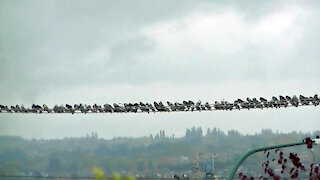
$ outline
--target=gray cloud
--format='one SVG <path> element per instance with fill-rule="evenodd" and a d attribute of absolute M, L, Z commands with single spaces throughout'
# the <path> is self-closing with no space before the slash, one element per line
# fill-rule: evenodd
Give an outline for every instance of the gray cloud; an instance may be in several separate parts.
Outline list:
<path fill-rule="evenodd" d="M 317 93 L 320 86 L 318 79 L 320 53 L 318 49 L 320 42 L 319 2 L 308 3 L 297 1 L 186 1 L 180 2 L 162 1 L 84 1 L 0 1 L 0 59 L 0 99 L 3 104 L 60 103 L 85 101 L 87 102 L 157 100 L 180 100 L 184 98 L 210 100 L 250 96 L 269 96 L 281 93 Z M 10 126 L 6 120 L 1 123 Z M 12 119 L 15 117 L 5 117 L 5 119 Z"/>

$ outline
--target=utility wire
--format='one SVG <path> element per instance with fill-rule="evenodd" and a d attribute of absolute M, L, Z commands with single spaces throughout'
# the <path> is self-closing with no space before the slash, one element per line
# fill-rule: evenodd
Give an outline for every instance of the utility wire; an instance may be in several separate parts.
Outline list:
<path fill-rule="evenodd" d="M 80 114 L 78 113 L 87 114 L 110 114 L 117 113 L 115 114 L 128 113 L 159 113 L 178 112 L 193 112 L 212 111 L 226 111 L 239 110 L 248 109 L 246 110 L 255 109 L 262 109 L 260 110 L 267 109 L 274 109 L 291 107 L 308 106 L 316 106 L 310 103 L 308 104 L 301 104 L 295 105 L 289 104 L 285 106 L 281 105 L 277 107 L 259 107 L 261 108 L 255 107 L 243 107 L 239 106 L 239 108 L 235 107 L 235 103 L 230 103 L 233 107 L 229 109 L 219 109 L 215 108 L 215 104 L 210 104 L 208 105 L 212 108 L 210 109 L 207 108 L 198 110 L 194 106 L 194 110 L 186 110 L 188 109 L 180 110 L 178 109 L 174 110 L 170 109 L 173 107 L 169 106 L 161 106 L 168 109 L 166 110 L 168 111 L 160 111 L 156 109 L 153 112 L 152 110 L 146 111 L 139 109 L 138 108 L 136 112 L 130 111 L 121 111 L 117 112 L 115 111 L 111 112 L 101 111 L 103 112 L 98 111 L 94 112 L 90 110 L 91 111 L 86 112 L 82 112 L 79 110 L 72 112 L 68 110 L 67 110 L 63 112 L 54 112 L 53 109 L 50 109 L 51 113 L 43 110 L 40 112 L 39 111 L 35 112 L 16 112 L 12 109 L 11 112 L 5 110 L 1 110 L 0 113 L 6 113 L 10 114 L 14 113 L 23 114 Z M 120 107 L 123 108 L 125 107 Z"/>

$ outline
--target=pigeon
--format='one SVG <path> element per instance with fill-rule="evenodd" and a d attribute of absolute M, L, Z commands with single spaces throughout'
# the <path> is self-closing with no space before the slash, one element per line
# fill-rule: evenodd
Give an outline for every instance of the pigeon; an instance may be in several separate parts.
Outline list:
<path fill-rule="evenodd" d="M 163 111 L 163 110 L 157 102 L 154 102 L 154 106 L 156 110 L 160 112 Z"/>
<path fill-rule="evenodd" d="M 254 100 L 252 100 L 254 104 L 255 107 L 258 108 L 263 109 L 263 107 L 262 103 L 255 98 L 252 99 Z"/>
<path fill-rule="evenodd" d="M 260 96 L 260 100 L 264 107 L 266 108 L 270 107 L 269 104 L 269 103 L 265 98 L 261 97 Z M 272 105 L 271 106 L 272 108 Z"/>
<path fill-rule="evenodd" d="M 151 111 L 155 113 L 156 110 L 155 109 L 152 105 L 153 104 L 146 103 L 146 105 Z"/>
<path fill-rule="evenodd" d="M 148 106 L 145 104 L 141 102 L 140 102 L 139 106 L 140 104 L 140 108 L 142 112 L 147 112 L 148 114 L 150 110 Z"/>
<path fill-rule="evenodd" d="M 159 103 L 155 102 L 154 101 L 154 105 L 157 110 L 157 111 L 162 112 L 169 112 L 169 109 L 163 105 L 164 104 L 160 101 Z"/>
<path fill-rule="evenodd" d="M 201 101 L 199 100 L 196 104 L 195 106 L 196 110 L 201 111 L 202 110 L 201 107 Z"/>
<path fill-rule="evenodd" d="M 124 108 L 125 112 L 131 112 L 133 108 L 133 104 L 129 103 L 130 104 L 124 103 Z"/>
<path fill-rule="evenodd" d="M 73 114 L 75 113 L 75 111 L 73 107 L 71 106 L 73 105 L 66 104 L 67 111 Z"/>
<path fill-rule="evenodd" d="M 134 103 L 132 110 L 132 112 L 136 113 L 137 111 L 138 113 L 139 108 L 141 111 L 140 105 L 138 103 Z"/>
<path fill-rule="evenodd" d="M 185 106 L 183 104 L 176 102 L 174 103 L 176 104 L 174 104 L 178 111 L 184 111 L 185 110 Z"/>
<path fill-rule="evenodd" d="M 236 109 L 240 110 L 240 106 L 238 105 L 238 101 L 236 99 L 233 104 L 233 105 Z"/>
<path fill-rule="evenodd" d="M 223 109 L 223 105 L 217 101 L 215 101 L 214 106 L 215 109 L 219 110 Z"/>
<path fill-rule="evenodd" d="M 233 103 L 229 103 L 228 101 L 224 101 L 224 106 L 225 104 L 224 109 L 227 110 L 228 110 L 232 111 L 233 109 Z"/>
<path fill-rule="evenodd" d="M 43 104 L 43 110 L 47 112 L 47 113 L 51 113 L 53 111 L 45 104 Z M 22 108 L 21 107 L 21 109 L 22 109 Z"/>
<path fill-rule="evenodd" d="M 292 98 L 291 104 L 296 107 L 300 106 L 299 105 L 299 100 L 295 94 Z"/>
<path fill-rule="evenodd" d="M 285 96 L 285 98 L 287 102 L 292 104 L 292 98 L 289 96 Z"/>
<path fill-rule="evenodd" d="M 240 104 L 242 108 L 250 110 L 250 103 L 247 101 L 242 101 Z"/>
<path fill-rule="evenodd" d="M 0 105 L 0 112 L 4 111 L 12 113 L 11 112 L 13 111 L 9 108 L 7 107 L 9 106 Z"/>
<path fill-rule="evenodd" d="M 21 113 L 23 113 L 22 110 L 19 105 L 16 105 L 16 110 Z"/>
<path fill-rule="evenodd" d="M 63 113 L 68 113 L 68 109 L 63 105 L 61 105 L 59 106 Z"/>
<path fill-rule="evenodd" d="M 195 103 L 193 101 L 189 100 L 189 102 L 188 102 L 190 106 L 191 111 L 194 111 L 195 107 Z"/>
<path fill-rule="evenodd" d="M 104 104 L 104 109 L 103 107 L 104 112 L 112 113 L 113 111 L 113 107 L 109 104 Z"/>
<path fill-rule="evenodd" d="M 57 105 L 56 104 L 53 108 L 53 112 L 58 113 L 62 113 L 62 112 L 61 108 Z"/>
<path fill-rule="evenodd" d="M 32 107 L 33 111 L 36 113 L 42 113 L 43 109 L 41 106 L 33 104 Z"/>
<path fill-rule="evenodd" d="M 271 101 L 270 101 L 273 106 L 277 108 L 281 107 L 280 106 L 279 99 L 278 101 L 277 97 L 273 96 Z"/>
<path fill-rule="evenodd" d="M 206 110 L 210 110 L 211 112 L 212 109 L 208 102 L 206 102 L 204 106 L 208 109 Z"/>
<path fill-rule="evenodd" d="M 177 111 L 177 107 L 173 104 L 171 102 L 167 101 L 168 106 L 171 108 L 171 111 Z"/>
<path fill-rule="evenodd" d="M 248 97 L 247 96 L 247 101 L 249 104 L 249 108 L 255 108 L 255 106 L 253 100 L 252 100 Z"/>
<path fill-rule="evenodd" d="M 28 109 L 25 108 L 24 105 L 21 105 L 20 107 L 20 111 L 24 113 L 29 113 Z"/>
<path fill-rule="evenodd" d="M 168 112 L 170 112 L 170 109 L 164 106 L 162 102 L 160 100 L 159 105 L 163 110 L 163 111 Z"/>
<path fill-rule="evenodd" d="M 96 110 L 94 111 L 99 111 L 101 114 L 103 111 L 102 106 L 100 105 L 95 104 L 91 107 L 94 107 L 92 108 Z"/>
<path fill-rule="evenodd" d="M 285 97 L 280 95 L 279 97 L 280 99 L 280 105 L 285 107 L 285 108 L 288 106 L 288 102 Z"/>
<path fill-rule="evenodd" d="M 114 109 L 114 112 L 122 112 L 121 108 L 118 104 L 114 103 L 113 105 Z"/>
<path fill-rule="evenodd" d="M 320 100 L 317 94 L 316 93 L 312 99 L 312 103 L 314 106 L 318 106 L 320 102 Z"/>
<path fill-rule="evenodd" d="M 205 105 L 203 104 L 201 104 L 200 107 L 200 109 L 205 111 L 206 110 L 207 110 Z"/>
<path fill-rule="evenodd" d="M 191 107 L 191 104 L 186 101 L 183 101 L 183 105 L 186 107 L 186 111 L 189 111 Z"/>
<path fill-rule="evenodd" d="M 20 112 L 20 108 L 16 108 L 15 106 L 11 106 L 10 108 L 12 111 L 16 113 Z"/>
<path fill-rule="evenodd" d="M 303 96 L 304 95 L 300 95 L 299 98 L 302 105 L 309 105 L 310 102 L 308 98 Z"/>
<path fill-rule="evenodd" d="M 79 105 L 79 109 L 81 113 L 85 113 L 86 114 L 88 112 L 86 108 L 83 104 L 80 103 Z"/>

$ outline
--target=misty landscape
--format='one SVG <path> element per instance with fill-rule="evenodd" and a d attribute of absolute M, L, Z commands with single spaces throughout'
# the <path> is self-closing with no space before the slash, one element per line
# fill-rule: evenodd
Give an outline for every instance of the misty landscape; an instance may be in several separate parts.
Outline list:
<path fill-rule="evenodd" d="M 320 100 L 319 95 L 320 91 L 320 5 L 319 1 L 261 0 L 234 0 L 226 1 L 210 0 L 158 1 L 136 0 L 0 0 L 0 180 L 43 179 L 110 179 L 114 180 L 159 179 L 181 180 L 220 179 L 260 180 L 301 179 L 320 180 Z"/>
<path fill-rule="evenodd" d="M 180 176 L 185 173 L 194 178 L 195 167 L 194 169 L 196 153 L 201 153 L 200 162 L 200 167 L 205 168 L 206 164 L 211 163 L 210 156 L 216 154 L 214 172 L 217 177 L 227 177 L 229 172 L 234 164 L 240 157 L 243 154 L 250 149 L 275 144 L 280 144 L 299 141 L 305 137 L 314 136 L 320 133 L 320 131 L 309 133 L 293 132 L 288 134 L 264 130 L 254 135 L 243 135 L 236 131 L 229 131 L 226 133 L 216 128 L 212 129 L 203 130 L 199 127 L 194 127 L 186 130 L 185 137 L 177 138 L 172 135 L 167 134 L 163 131 L 149 137 L 131 138 L 116 138 L 108 140 L 99 137 L 97 133 L 90 133 L 83 137 L 45 140 L 35 139 L 29 140 L 17 137 L 4 136 L 0 137 L 0 174 L 6 174 L 44 176 L 61 176 L 88 177 L 92 176 L 92 167 L 99 167 L 107 174 L 111 175 L 115 172 L 121 173 L 122 176 L 135 175 L 136 177 L 153 178 L 171 178 L 174 174 Z M 257 177 L 263 173 L 262 168 L 260 165 L 265 157 L 263 153 L 259 153 L 246 161 L 241 168 L 252 176 Z M 294 151 L 304 158 L 304 163 L 308 163 L 312 162 L 312 154 L 304 147 L 287 149 L 286 151 Z M 315 156 L 319 157 L 320 152 L 318 147 L 315 152 Z M 201 177 L 204 177 L 205 171 L 201 170 Z"/>

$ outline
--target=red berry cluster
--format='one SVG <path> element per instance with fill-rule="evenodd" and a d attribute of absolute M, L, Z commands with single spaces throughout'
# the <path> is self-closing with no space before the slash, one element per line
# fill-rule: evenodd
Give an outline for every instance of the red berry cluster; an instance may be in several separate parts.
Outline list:
<path fill-rule="evenodd" d="M 261 175 L 258 179 L 266 180 L 269 179 L 276 180 L 280 180 L 282 176 L 285 177 L 290 177 L 291 179 L 295 179 L 299 177 L 299 172 L 303 171 L 303 173 L 307 171 L 305 167 L 301 162 L 300 159 L 296 153 L 289 153 L 289 157 L 285 157 L 283 152 L 279 149 L 274 150 L 274 155 L 278 158 L 274 158 L 271 160 L 269 160 L 270 155 L 271 155 L 270 151 L 265 151 L 266 157 L 267 160 L 262 163 L 261 165 L 264 171 L 265 175 Z M 320 164 L 311 164 L 310 168 L 309 177 L 310 180 L 320 180 L 319 165 Z M 247 176 L 246 175 L 240 172 L 239 175 L 239 179 L 244 180 L 253 180 L 256 178 Z M 271 166 L 271 163 L 277 167 L 281 168 L 281 177 L 280 175 L 275 173 Z"/>

